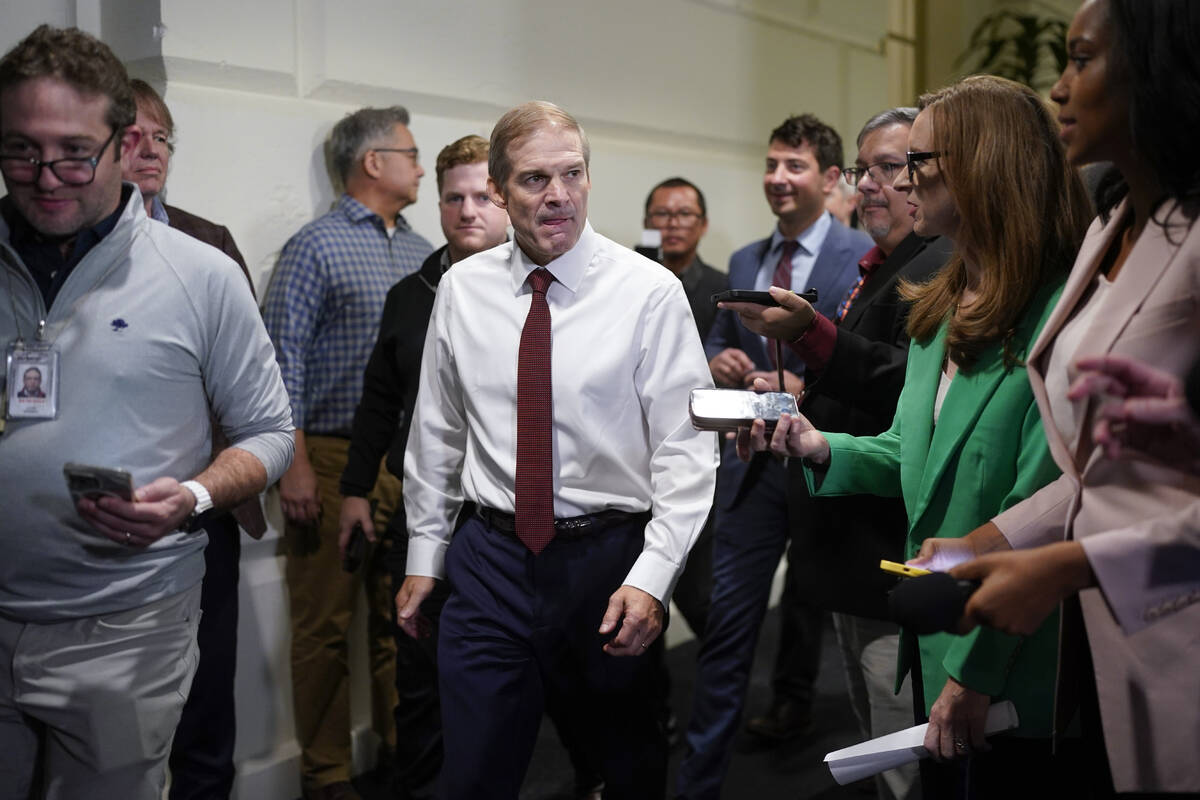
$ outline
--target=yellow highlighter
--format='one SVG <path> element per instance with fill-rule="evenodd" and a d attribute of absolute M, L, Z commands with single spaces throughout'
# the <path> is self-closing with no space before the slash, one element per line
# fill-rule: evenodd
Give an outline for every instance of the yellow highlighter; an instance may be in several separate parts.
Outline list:
<path fill-rule="evenodd" d="M 913 577 L 932 574 L 930 570 L 909 566 L 905 564 L 886 560 L 880 560 L 880 570 L 903 577 Z"/>

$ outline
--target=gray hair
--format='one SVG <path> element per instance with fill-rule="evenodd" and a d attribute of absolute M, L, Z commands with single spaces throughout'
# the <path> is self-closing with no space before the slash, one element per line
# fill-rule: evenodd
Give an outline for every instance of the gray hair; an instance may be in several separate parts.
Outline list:
<path fill-rule="evenodd" d="M 900 124 L 911 127 L 920 110 L 914 107 L 896 107 L 881 112 L 875 115 L 867 121 L 858 134 L 856 141 L 856 145 L 861 148 L 863 140 L 870 134 L 879 129 L 896 124 Z"/>
<path fill-rule="evenodd" d="M 333 128 L 326 144 L 327 160 L 336 175 L 344 185 L 353 167 L 371 145 L 391 135 L 396 124 L 408 126 L 410 118 L 407 110 L 400 105 L 384 108 L 362 108 L 343 117 Z"/>

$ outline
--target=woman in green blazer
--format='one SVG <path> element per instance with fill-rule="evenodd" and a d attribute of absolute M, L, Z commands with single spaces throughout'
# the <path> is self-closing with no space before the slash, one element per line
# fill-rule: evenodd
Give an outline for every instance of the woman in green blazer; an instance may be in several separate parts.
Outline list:
<path fill-rule="evenodd" d="M 921 111 L 910 131 L 907 175 L 897 177 L 896 188 L 907 192 L 917 234 L 945 236 L 955 242 L 955 255 L 945 269 L 926 285 L 905 287 L 913 304 L 908 323 L 912 340 L 905 382 L 891 429 L 873 438 L 818 432 L 802 417 L 781 420 L 768 444 L 760 421 L 742 443 L 804 458 L 809 489 L 818 495 L 872 494 L 903 497 L 909 520 L 906 555 L 912 557 L 927 537 L 960 537 L 1057 477 L 1022 361 L 1055 301 L 1091 214 L 1083 187 L 1066 162 L 1054 120 L 1039 97 L 1024 86 L 989 76 L 976 76 L 921 98 Z M 926 796 L 1007 796 L 1043 759 L 1048 766 L 1058 621 L 1050 620 L 1031 637 L 1013 637 L 991 630 L 919 637 L 919 658 L 929 725 L 925 745 L 937 759 L 959 759 L 961 763 L 925 772 Z M 991 751 L 982 733 L 988 705 L 999 699 L 1013 700 L 1021 722 L 1019 728 Z M 902 646 L 898 680 L 912 668 L 910 644 Z"/>

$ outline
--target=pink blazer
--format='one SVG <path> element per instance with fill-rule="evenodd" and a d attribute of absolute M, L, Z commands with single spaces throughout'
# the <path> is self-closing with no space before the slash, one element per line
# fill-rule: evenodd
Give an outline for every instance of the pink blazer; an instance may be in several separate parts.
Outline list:
<path fill-rule="evenodd" d="M 1074 450 L 1053 424 L 1044 381 L 1049 353 L 1062 326 L 1079 306 L 1129 208 L 1122 202 L 1106 226 L 1095 220 L 1087 235 L 1060 300 L 1030 352 L 1029 380 L 1041 411 L 1052 455 L 1063 471 L 1062 477 L 994 520 L 1013 547 L 1031 547 L 1064 539 L 1080 540 L 1100 586 L 1080 593 L 1087 638 L 1094 663 L 1102 721 L 1116 791 L 1200 791 L 1200 478 L 1181 463 L 1170 463 L 1149 453 L 1111 462 L 1091 441 L 1094 403 L 1078 414 L 1078 445 Z M 1182 376 L 1200 354 L 1200 224 L 1172 230 L 1173 243 L 1161 227 L 1150 222 L 1135 245 L 1074 357 L 1112 353 L 1135 357 Z"/>

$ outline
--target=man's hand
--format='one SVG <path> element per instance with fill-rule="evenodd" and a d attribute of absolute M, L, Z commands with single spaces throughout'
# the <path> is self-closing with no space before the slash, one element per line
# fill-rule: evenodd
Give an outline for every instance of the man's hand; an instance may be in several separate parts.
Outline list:
<path fill-rule="evenodd" d="M 802 401 L 805 383 L 803 378 L 789 371 L 784 370 L 784 387 L 780 389 L 778 383 L 778 372 L 774 370 L 770 371 L 756 371 L 749 372 L 743 379 L 743 388 L 752 389 L 758 392 L 776 392 L 783 391 L 791 394 L 796 397 L 798 403 Z"/>
<path fill-rule="evenodd" d="M 929 723 L 924 740 L 924 746 L 935 760 L 942 761 L 968 756 L 972 751 L 986 751 L 991 749 L 987 742 L 984 734 L 988 709 L 991 701 L 989 696 L 975 691 L 959 683 L 952 678 L 947 678 L 947 682 L 931 708 Z"/>
<path fill-rule="evenodd" d="M 317 522 L 321 508 L 316 474 L 306 457 L 301 458 L 298 451 L 291 467 L 280 477 L 279 486 L 281 505 L 284 515 L 289 521 L 299 524 L 309 524 Z"/>
<path fill-rule="evenodd" d="M 737 348 L 726 348 L 709 361 L 709 368 L 715 383 L 728 387 L 741 387 L 743 383 L 743 377 L 756 367 L 754 363 L 745 352 Z"/>
<path fill-rule="evenodd" d="M 924 540 L 917 555 L 905 563 L 909 565 L 937 572 L 949 571 L 954 567 L 991 552 L 1012 550 L 1011 545 L 994 523 L 988 522 L 960 538 L 945 538 L 931 537 Z"/>
<path fill-rule="evenodd" d="M 962 631 L 970 630 L 976 625 L 986 625 L 1014 635 L 1032 635 L 1066 597 L 1094 583 L 1094 577 L 1082 546 L 1073 540 L 1032 549 L 989 554 L 949 570 L 955 578 L 982 581 L 981 587 L 970 596 L 964 611 Z"/>
<path fill-rule="evenodd" d="M 622 585 L 610 598 L 607 609 L 599 628 L 600 635 L 606 635 L 619 628 L 617 633 L 603 648 L 606 653 L 615 656 L 639 656 L 661 634 L 665 611 L 660 601 L 644 591 L 628 585 Z"/>
<path fill-rule="evenodd" d="M 421 603 L 432 593 L 437 580 L 431 577 L 410 575 L 405 580 L 395 597 L 395 604 L 398 624 L 407 635 L 414 639 L 428 638 L 432 629 L 432 624 L 420 611 Z"/>
<path fill-rule="evenodd" d="M 360 524 L 367 539 L 371 542 L 376 541 L 373 519 L 370 503 L 365 497 L 349 496 L 342 497 L 339 519 L 338 540 L 339 553 L 343 559 L 355 522 Z"/>
<path fill-rule="evenodd" d="M 133 547 L 146 547 L 179 527 L 195 507 L 196 499 L 190 491 L 173 478 L 162 477 L 133 491 L 133 503 L 109 496 L 96 499 L 81 498 L 75 506 L 82 517 L 105 536 L 116 543 Z"/>
<path fill-rule="evenodd" d="M 749 330 L 759 335 L 788 342 L 794 341 L 802 335 L 814 321 L 816 312 L 808 301 L 796 294 L 780 287 L 772 286 L 769 290 L 772 297 L 781 304 L 775 307 L 743 302 L 722 302 L 718 304 L 719 308 L 731 310 L 738 315 L 743 325 Z"/>

